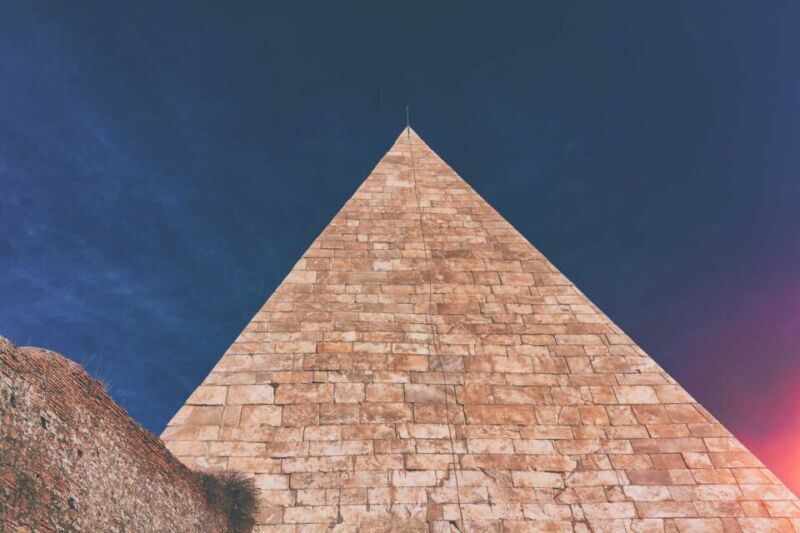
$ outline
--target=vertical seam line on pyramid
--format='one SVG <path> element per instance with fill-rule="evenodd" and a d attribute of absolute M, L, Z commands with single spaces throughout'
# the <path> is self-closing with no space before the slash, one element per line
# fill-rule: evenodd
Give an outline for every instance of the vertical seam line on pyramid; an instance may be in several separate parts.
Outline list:
<path fill-rule="evenodd" d="M 454 439 L 449 418 L 448 386 L 444 366 L 438 348 L 438 335 L 437 328 L 433 320 L 431 308 L 433 304 L 432 290 L 433 274 L 433 252 L 429 252 L 426 241 L 418 182 L 416 177 L 415 162 L 413 152 L 413 144 L 411 138 L 411 130 L 408 126 L 406 130 L 410 155 L 412 176 L 417 203 L 423 251 L 426 261 L 429 261 L 428 292 L 428 305 L 427 316 L 432 336 L 432 345 L 442 374 L 445 406 L 445 421 L 448 429 L 451 451 L 451 460 L 453 464 L 453 474 L 455 481 L 457 502 L 461 526 L 466 533 L 466 525 L 464 520 L 460 495 L 460 485 L 459 480 L 460 466 L 456 456 Z"/>

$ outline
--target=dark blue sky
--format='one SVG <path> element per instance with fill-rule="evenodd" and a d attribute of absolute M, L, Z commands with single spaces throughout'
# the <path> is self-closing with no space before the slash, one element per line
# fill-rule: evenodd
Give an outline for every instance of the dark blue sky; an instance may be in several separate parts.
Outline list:
<path fill-rule="evenodd" d="M 412 106 L 412 125 L 431 146 L 691 392 L 791 482 L 782 458 L 800 448 L 800 324 L 798 176 L 800 172 L 800 4 L 796 2 L 553 2 L 544 4 L 329 2 L 274 9 L 265 3 L 53 3 L 4 2 L 0 8 L 0 333 L 16 343 L 50 347 L 82 363 L 109 385 L 112 395 L 149 429 L 158 432 L 401 131 L 406 103 Z"/>

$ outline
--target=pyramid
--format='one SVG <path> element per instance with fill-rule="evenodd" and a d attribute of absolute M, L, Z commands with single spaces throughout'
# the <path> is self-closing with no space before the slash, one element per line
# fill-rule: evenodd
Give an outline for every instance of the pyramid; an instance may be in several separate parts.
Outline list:
<path fill-rule="evenodd" d="M 259 490 L 258 532 L 341 531 L 793 531 L 800 528 L 800 502 L 777 478 L 425 144 L 409 127 L 304 255 L 161 434 L 169 449 L 192 469 L 230 469 L 252 475 Z"/>

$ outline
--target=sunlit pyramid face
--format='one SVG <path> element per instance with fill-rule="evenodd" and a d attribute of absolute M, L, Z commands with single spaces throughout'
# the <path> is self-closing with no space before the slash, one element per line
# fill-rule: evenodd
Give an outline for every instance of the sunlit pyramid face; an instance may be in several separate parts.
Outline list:
<path fill-rule="evenodd" d="M 373 530 L 446 531 L 781 531 L 800 510 L 793 494 L 445 163 L 410 129 L 406 129 L 364 182 L 316 240 L 172 420 L 162 436 L 171 451 L 192 468 L 237 470 L 254 476 L 259 490 L 259 531 Z"/>

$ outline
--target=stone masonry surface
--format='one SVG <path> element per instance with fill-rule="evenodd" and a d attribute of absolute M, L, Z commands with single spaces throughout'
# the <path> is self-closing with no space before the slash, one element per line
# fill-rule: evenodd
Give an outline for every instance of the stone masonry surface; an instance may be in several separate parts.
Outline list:
<path fill-rule="evenodd" d="M 220 532 L 228 531 L 227 520 L 208 509 L 200 483 L 192 472 L 171 455 L 159 439 L 136 424 L 123 409 L 113 402 L 101 385 L 86 374 L 80 366 L 53 352 L 32 348 L 17 348 L 0 336 L 0 532 L 18 533 L 27 532 Z"/>
<path fill-rule="evenodd" d="M 260 492 L 257 531 L 263 533 L 328 531 L 670 531 L 800 531 L 798 499 L 747 450 L 409 129 L 403 134 L 313 244 L 161 434 L 171 451 L 191 468 L 236 470 L 253 475 Z"/>

